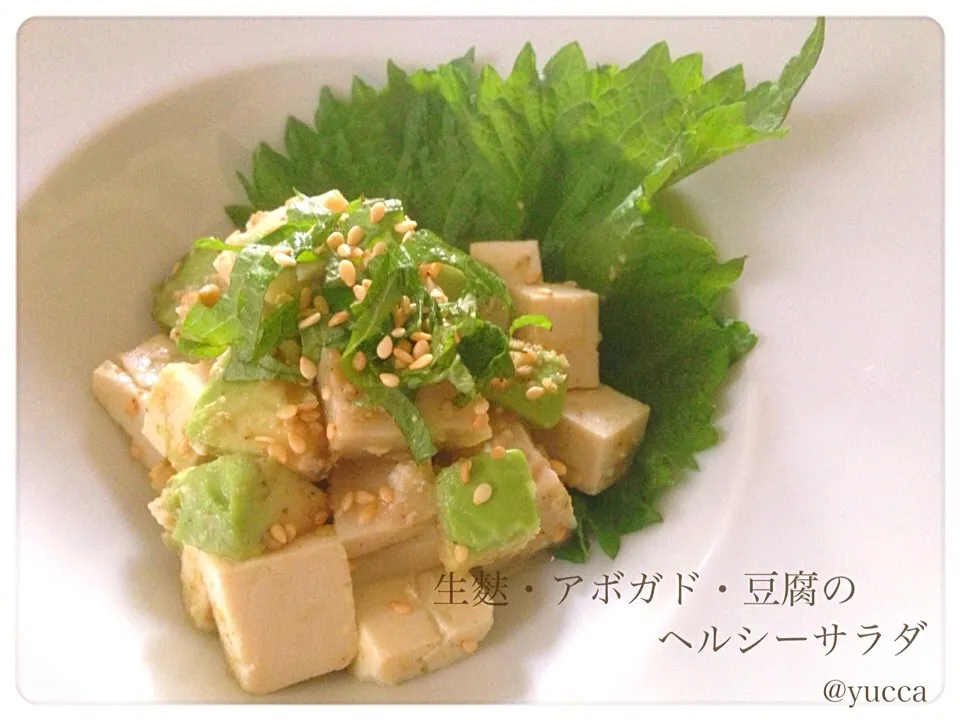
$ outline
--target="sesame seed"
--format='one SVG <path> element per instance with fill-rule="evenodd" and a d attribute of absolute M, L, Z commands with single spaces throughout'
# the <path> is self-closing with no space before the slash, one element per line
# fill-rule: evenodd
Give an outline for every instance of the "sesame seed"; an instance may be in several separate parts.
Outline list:
<path fill-rule="evenodd" d="M 320 203 L 328 210 L 333 213 L 341 213 L 347 208 L 349 203 L 339 190 L 333 189 L 323 194 L 318 198 Z"/>
<path fill-rule="evenodd" d="M 300 416 L 303 421 L 307 423 L 311 423 L 319 420 L 322 416 L 321 412 L 316 409 L 311 410 L 301 411 Z"/>
<path fill-rule="evenodd" d="M 464 564 L 467 560 L 469 555 L 469 551 L 467 547 L 457 544 L 459 545 L 455 545 L 453 552 L 455 561 L 459 564 Z"/>
<path fill-rule="evenodd" d="M 135 416 L 139 410 L 139 401 L 135 396 L 125 403 L 124 410 L 128 416 Z"/>
<path fill-rule="evenodd" d="M 366 278 L 364 279 L 363 279 L 361 284 L 365 289 L 369 290 L 369 289 L 372 284 L 372 280 L 370 278 Z"/>
<path fill-rule="evenodd" d="M 276 458 L 280 463 L 285 463 L 287 459 L 287 455 L 286 448 L 278 443 L 275 442 L 268 447 L 267 452 L 268 456 Z"/>
<path fill-rule="evenodd" d="M 337 432 L 337 427 L 335 423 L 329 423 L 326 428 L 326 434 L 328 441 L 332 441 L 335 437 Z"/>
<path fill-rule="evenodd" d="M 476 640 L 472 639 L 464 639 L 460 644 L 461 649 L 468 653 L 472 653 L 476 652 L 479 646 Z"/>
<path fill-rule="evenodd" d="M 412 310 L 412 303 L 410 297 L 404 294 L 401 301 L 401 309 L 404 315 L 409 315 Z"/>
<path fill-rule="evenodd" d="M 329 513 L 327 510 L 323 510 L 318 513 L 314 519 L 314 521 L 317 526 L 321 526 L 325 524 L 329 518 Z"/>
<path fill-rule="evenodd" d="M 335 327 L 340 325 L 347 321 L 349 317 L 349 311 L 343 310 L 336 313 L 332 316 L 328 322 L 328 327 Z"/>
<path fill-rule="evenodd" d="M 412 238 L 412 231 L 409 231 L 405 233 L 401 239 L 401 244 L 405 243 L 411 236 Z"/>
<path fill-rule="evenodd" d="M 410 370 L 419 370 L 427 367 L 434 361 L 434 355 L 427 353 L 416 359 L 408 365 Z"/>
<path fill-rule="evenodd" d="M 561 527 L 555 531 L 552 538 L 554 543 L 558 543 L 562 541 L 566 538 L 567 534 L 566 529 Z"/>
<path fill-rule="evenodd" d="M 297 534 L 296 526 L 291 523 L 288 523 L 283 526 L 287 536 L 287 542 L 292 542 L 295 538 Z"/>
<path fill-rule="evenodd" d="M 486 398 L 480 397 L 474 402 L 473 407 L 473 412 L 478 415 L 485 413 L 489 410 L 489 402 Z"/>
<path fill-rule="evenodd" d="M 354 369 L 358 372 L 362 372 L 365 368 L 367 364 L 367 360 L 365 354 L 362 352 L 357 352 L 354 356 L 352 360 L 352 365 Z"/>
<path fill-rule="evenodd" d="M 527 389 L 525 395 L 527 399 L 534 400 L 538 399 L 544 395 L 545 391 L 543 387 L 535 385 Z"/>
<path fill-rule="evenodd" d="M 557 391 L 558 387 L 554 381 L 550 378 L 544 378 L 541 382 L 542 385 L 547 392 L 553 393 Z"/>
<path fill-rule="evenodd" d="M 371 223 L 375 224 L 380 222 L 383 218 L 386 212 L 386 205 L 382 202 L 377 202 L 371 207 L 369 217 Z"/>
<path fill-rule="evenodd" d="M 434 287 L 430 292 L 430 296 L 439 302 L 446 302 L 448 299 L 442 289 L 438 287 Z"/>
<path fill-rule="evenodd" d="M 567 466 L 560 461 L 555 459 L 548 462 L 550 466 L 559 477 L 565 476 L 567 472 Z"/>
<path fill-rule="evenodd" d="M 292 419 L 299 411 L 297 405 L 289 404 L 284 406 L 276 412 L 276 415 L 279 419 L 284 420 Z"/>
<path fill-rule="evenodd" d="M 403 234 L 413 231 L 417 226 L 416 221 L 411 220 L 407 217 L 406 219 L 394 225 L 394 231 L 398 233 Z"/>
<path fill-rule="evenodd" d="M 415 341 L 424 341 L 429 342 L 432 338 L 432 334 L 421 331 L 416 331 L 410 334 L 410 338 Z"/>
<path fill-rule="evenodd" d="M 377 513 L 377 504 L 367 504 L 360 512 L 358 518 L 358 524 L 365 525 L 373 521 Z"/>
<path fill-rule="evenodd" d="M 376 350 L 377 357 L 384 361 L 391 356 L 393 349 L 393 340 L 389 335 L 385 335 L 378 344 Z"/>
<path fill-rule="evenodd" d="M 361 284 L 358 284 L 353 286 L 353 293 L 356 299 L 361 302 L 365 299 L 367 292 L 367 287 Z"/>
<path fill-rule="evenodd" d="M 321 294 L 313 298 L 313 306 L 316 310 L 322 314 L 330 313 L 329 305 L 327 301 Z"/>
<path fill-rule="evenodd" d="M 355 499 L 358 504 L 364 505 L 372 503 L 376 501 L 376 497 L 374 494 L 364 490 L 359 490 L 355 492 Z"/>
<path fill-rule="evenodd" d="M 392 330 L 390 334 L 395 338 L 399 338 L 403 337 L 406 331 L 404 327 L 397 327 Z"/>
<path fill-rule="evenodd" d="M 416 344 L 414 345 L 412 354 L 414 358 L 419 358 L 428 352 L 430 348 L 429 342 L 422 340 L 417 340 Z"/>
<path fill-rule="evenodd" d="M 502 446 L 498 445 L 493 447 L 490 454 L 492 458 L 496 459 L 500 459 L 504 458 L 506 454 L 506 449 Z"/>
<path fill-rule="evenodd" d="M 301 411 L 308 411 L 316 409 L 319 405 L 319 401 L 315 395 L 309 394 L 305 400 L 298 405 L 298 409 Z"/>
<path fill-rule="evenodd" d="M 396 374 L 388 373 L 382 373 L 378 376 L 383 385 L 387 387 L 394 388 L 398 387 L 399 383 L 399 378 Z"/>
<path fill-rule="evenodd" d="M 264 443 L 270 444 L 276 442 L 275 438 L 273 436 L 265 435 L 258 435 L 254 437 L 255 442 Z"/>
<path fill-rule="evenodd" d="M 470 479 L 470 475 L 471 461 L 468 459 L 462 460 L 458 463 L 458 468 L 460 479 L 463 484 L 467 484 Z"/>
<path fill-rule="evenodd" d="M 336 250 L 342 243 L 343 245 L 345 239 L 343 235 L 340 231 L 335 231 L 330 234 L 326 240 L 326 245 L 332 250 Z"/>
<path fill-rule="evenodd" d="M 301 291 L 299 298 L 299 307 L 302 311 L 310 307 L 311 301 L 311 289 L 308 287 L 304 287 Z"/>
<path fill-rule="evenodd" d="M 332 392 L 329 386 L 324 385 L 321 389 L 321 397 L 325 402 L 331 399 Z"/>
<path fill-rule="evenodd" d="M 472 500 L 475 505 L 481 505 L 491 499 L 493 490 L 492 486 L 488 483 L 481 483 L 474 491 Z"/>
<path fill-rule="evenodd" d="M 301 455 L 305 452 L 307 447 L 306 442 L 302 437 L 293 433 L 288 433 L 288 443 L 292 451 L 296 454 Z"/>
<path fill-rule="evenodd" d="M 352 262 L 348 260 L 342 260 L 338 266 L 338 273 L 340 278 L 347 286 L 351 287 L 355 285 L 356 281 L 356 268 Z"/>
<path fill-rule="evenodd" d="M 281 545 L 287 544 L 288 540 L 287 534 L 283 526 L 277 523 L 270 526 L 269 531 L 270 535 Z"/>
<path fill-rule="evenodd" d="M 412 608 L 407 602 L 395 601 L 390 601 L 389 606 L 393 611 L 404 615 L 412 613 Z"/>
<path fill-rule="evenodd" d="M 524 365 L 516 368 L 516 374 L 522 377 L 527 377 L 531 376 L 535 372 L 535 368 L 530 365 Z"/>
<path fill-rule="evenodd" d="M 345 243 L 343 243 L 337 247 L 336 252 L 339 257 L 344 258 L 349 258 L 352 253 L 352 248 Z"/>
<path fill-rule="evenodd" d="M 525 350 L 521 353 L 520 362 L 521 365 L 531 365 L 536 366 L 539 362 L 539 358 L 536 353 L 529 350 Z"/>
<path fill-rule="evenodd" d="M 351 257 L 356 259 L 360 259 L 363 257 L 364 251 L 361 247 L 354 247 L 351 251 Z"/>
<path fill-rule="evenodd" d="M 212 283 L 205 285 L 199 289 L 198 294 L 199 301 L 206 307 L 211 307 L 216 304 L 220 296 L 221 292 L 219 285 Z"/>
<path fill-rule="evenodd" d="M 272 256 L 275 262 L 282 267 L 294 267 L 297 263 L 296 259 L 286 253 L 280 252 L 275 252 Z"/>
<path fill-rule="evenodd" d="M 352 226 L 348 232 L 347 237 L 347 243 L 351 246 L 355 246 L 361 242 L 365 234 L 363 228 L 359 226 Z"/>
<path fill-rule="evenodd" d="M 373 247 L 371 252 L 372 258 L 382 254 L 386 253 L 388 249 L 386 243 L 382 241 L 378 241 Z"/>
<path fill-rule="evenodd" d="M 343 514 L 349 511 L 353 505 L 354 501 L 354 495 L 353 491 L 348 491 L 343 497 L 340 504 L 340 509 Z"/>
<path fill-rule="evenodd" d="M 305 356 L 301 356 L 299 362 L 299 369 L 304 378 L 308 380 L 313 380 L 317 375 L 318 370 L 316 364 L 309 358 Z"/>
<path fill-rule="evenodd" d="M 387 486 L 382 486 L 379 490 L 378 494 L 382 502 L 386 504 L 393 503 L 395 496 L 393 489 Z"/>
<path fill-rule="evenodd" d="M 401 362 L 405 365 L 408 365 L 413 362 L 413 358 L 410 354 L 400 347 L 399 346 L 394 348 L 393 353 L 393 357 Z"/>
<path fill-rule="evenodd" d="M 310 327 L 320 321 L 321 317 L 321 313 L 315 312 L 305 318 L 298 323 L 298 329 L 304 329 Z"/>

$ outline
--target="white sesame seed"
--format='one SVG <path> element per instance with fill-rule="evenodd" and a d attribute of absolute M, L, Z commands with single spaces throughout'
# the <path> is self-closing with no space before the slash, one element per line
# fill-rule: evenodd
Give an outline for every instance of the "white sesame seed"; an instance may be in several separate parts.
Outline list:
<path fill-rule="evenodd" d="M 384 386 L 392 388 L 398 387 L 399 383 L 399 379 L 396 374 L 388 373 L 382 373 L 378 376 L 380 380 Z"/>
<path fill-rule="evenodd" d="M 348 232 L 347 237 L 347 243 L 351 246 L 355 246 L 361 242 L 365 234 L 363 228 L 359 226 L 352 226 Z"/>
<path fill-rule="evenodd" d="M 383 218 L 386 212 L 386 205 L 382 202 L 376 202 L 371 208 L 369 218 L 371 223 L 375 224 L 380 222 Z"/>
<path fill-rule="evenodd" d="M 344 310 L 336 313 L 332 316 L 328 322 L 328 327 L 335 327 L 347 321 L 349 317 L 348 311 Z"/>
<path fill-rule="evenodd" d="M 427 367 L 434 361 L 434 355 L 427 353 L 409 363 L 409 369 L 414 370 L 419 370 Z"/>
<path fill-rule="evenodd" d="M 432 334 L 421 331 L 416 331 L 410 334 L 410 338 L 415 341 L 424 341 L 429 342 L 432 338 Z"/>
<path fill-rule="evenodd" d="M 277 264 L 283 267 L 294 267 L 297 263 L 296 259 L 285 253 L 275 252 L 272 257 Z"/>
<path fill-rule="evenodd" d="M 475 505 L 481 505 L 491 499 L 493 490 L 492 486 L 488 483 L 481 483 L 474 491 L 472 500 Z"/>
<path fill-rule="evenodd" d="M 304 287 L 301 291 L 299 298 L 299 308 L 302 310 L 309 308 L 311 303 L 311 289 L 308 287 Z"/>
<path fill-rule="evenodd" d="M 321 526 L 325 524 L 329 518 L 329 511 L 323 510 L 318 513 L 314 519 L 314 521 L 317 526 Z"/>
<path fill-rule="evenodd" d="M 430 348 L 430 346 L 428 342 L 424 340 L 417 340 L 413 348 L 412 354 L 414 358 L 419 358 L 428 352 Z"/>
<path fill-rule="evenodd" d="M 393 341 L 390 335 L 385 335 L 378 344 L 376 350 L 377 357 L 384 361 L 391 356 L 393 349 Z"/>
<path fill-rule="evenodd" d="M 411 236 L 412 238 L 413 231 L 409 231 L 405 233 L 401 239 L 401 244 L 405 243 Z"/>
<path fill-rule="evenodd" d="M 344 243 L 345 239 L 343 235 L 340 231 L 335 231 L 330 234 L 326 240 L 326 245 L 332 250 L 337 249 L 340 245 Z"/>
<path fill-rule="evenodd" d="M 301 437 L 293 433 L 288 433 L 288 443 L 291 449 L 295 454 L 302 455 L 306 450 L 306 441 Z"/>
<path fill-rule="evenodd" d="M 408 365 L 413 362 L 413 357 L 406 351 L 399 347 L 395 347 L 392 354 L 395 359 L 398 360 L 406 365 Z"/>
<path fill-rule="evenodd" d="M 567 466 L 560 461 L 555 459 L 548 462 L 550 466 L 559 477 L 565 476 L 567 472 Z"/>
<path fill-rule="evenodd" d="M 300 417 L 303 422 L 310 423 L 314 422 L 318 420 L 322 417 L 322 413 L 318 409 L 309 410 L 301 411 Z"/>
<path fill-rule="evenodd" d="M 382 254 L 386 253 L 388 249 L 386 243 L 382 241 L 378 241 L 373 247 L 371 252 L 372 258 Z"/>
<path fill-rule="evenodd" d="M 305 318 L 298 323 L 299 329 L 305 329 L 310 327 L 320 321 L 321 317 L 321 313 L 315 312 Z"/>
<path fill-rule="evenodd" d="M 524 365 L 516 368 L 516 374 L 522 377 L 527 377 L 531 376 L 535 372 L 535 368 L 530 365 Z"/>
<path fill-rule="evenodd" d="M 326 436 L 328 441 L 332 441 L 336 435 L 337 431 L 337 427 L 335 423 L 329 423 L 326 428 Z"/>
<path fill-rule="evenodd" d="M 474 414 L 482 414 L 488 411 L 490 406 L 489 402 L 486 398 L 480 397 L 474 402 L 473 409 Z"/>
<path fill-rule="evenodd" d="M 361 283 L 364 288 L 368 290 L 372 284 L 372 280 L 369 278 L 364 278 Z"/>
<path fill-rule="evenodd" d="M 382 486 L 379 490 L 378 494 L 382 502 L 386 504 L 393 503 L 395 496 L 393 489 L 387 486 Z"/>
<path fill-rule="evenodd" d="M 394 231 L 398 233 L 402 234 L 413 231 L 417 226 L 416 221 L 411 220 L 407 217 L 406 219 L 394 225 Z"/>
<path fill-rule="evenodd" d="M 372 503 L 376 501 L 376 497 L 374 494 L 364 490 L 359 490 L 355 492 L 355 499 L 358 504 L 365 505 Z"/>
<path fill-rule="evenodd" d="M 544 378 L 541 382 L 542 385 L 547 392 L 553 393 L 557 391 L 558 387 L 554 381 L 550 378 Z"/>
<path fill-rule="evenodd" d="M 330 387 L 325 385 L 321 389 L 321 398 L 325 401 L 329 401 L 331 397 L 332 393 Z"/>
<path fill-rule="evenodd" d="M 318 200 L 326 209 L 333 213 L 341 213 L 348 207 L 349 203 L 339 190 L 333 189 L 319 196 Z"/>
<path fill-rule="evenodd" d="M 312 380 L 316 377 L 318 372 L 316 364 L 309 358 L 305 356 L 301 356 L 299 363 L 299 370 L 305 379 Z"/>
<path fill-rule="evenodd" d="M 362 352 L 357 352 L 354 356 L 352 360 L 352 365 L 354 369 L 358 372 L 362 372 L 365 368 L 367 364 L 366 355 Z"/>
<path fill-rule="evenodd" d="M 470 475 L 471 461 L 467 459 L 459 461 L 458 468 L 460 479 L 463 484 L 467 484 L 470 479 Z"/>
<path fill-rule="evenodd" d="M 298 407 L 300 411 L 308 411 L 316 409 L 319 405 L 319 401 L 315 395 L 309 394 L 303 402 L 299 403 Z"/>
<path fill-rule="evenodd" d="M 276 458 L 280 463 L 285 463 L 287 459 L 287 455 L 286 448 L 278 443 L 275 442 L 268 447 L 267 452 L 268 456 Z"/>
<path fill-rule="evenodd" d="M 353 491 L 348 491 L 343 497 L 340 504 L 340 509 L 342 513 L 348 512 L 353 505 L 354 501 L 354 495 Z"/>
<path fill-rule="evenodd" d="M 292 419 L 299 411 L 297 405 L 289 404 L 284 406 L 276 412 L 276 415 L 279 419 L 284 420 Z"/>
<path fill-rule="evenodd" d="M 506 449 L 502 446 L 497 445 L 493 447 L 490 454 L 492 458 L 497 459 L 501 459 L 505 457 L 506 453 Z"/>
<path fill-rule="evenodd" d="M 329 305 L 327 301 L 321 294 L 313 298 L 313 306 L 316 310 L 322 314 L 330 313 Z"/>
<path fill-rule="evenodd" d="M 275 442 L 275 438 L 273 436 L 265 435 L 258 435 L 254 437 L 254 441 L 260 443 L 264 443 L 271 444 Z"/>
<path fill-rule="evenodd" d="M 405 615 L 412 613 L 412 607 L 408 603 L 394 600 L 389 603 L 390 608 L 396 613 Z"/>
<path fill-rule="evenodd" d="M 350 260 L 342 260 L 338 266 L 338 273 L 341 280 L 349 287 L 355 286 L 356 281 L 356 267 Z"/>
<path fill-rule="evenodd" d="M 270 526 L 269 531 L 270 535 L 281 545 L 288 543 L 288 537 L 285 528 L 279 524 L 276 523 Z"/>
<path fill-rule="evenodd" d="M 339 257 L 344 258 L 349 258 L 352 253 L 352 248 L 348 244 L 344 243 L 337 247 L 336 252 Z"/>
<path fill-rule="evenodd" d="M 353 286 L 353 293 L 356 299 L 361 302 L 365 299 L 367 292 L 367 287 L 361 284 L 358 284 Z"/>
<path fill-rule="evenodd" d="M 396 338 L 400 338 L 404 336 L 406 332 L 405 328 L 401 327 L 398 327 L 393 329 L 390 333 L 392 337 Z"/>
<path fill-rule="evenodd" d="M 528 388 L 525 394 L 526 398 L 532 400 L 538 399 L 544 395 L 545 391 L 543 387 L 535 385 Z"/>
<path fill-rule="evenodd" d="M 430 292 L 431 297 L 432 297 L 439 302 L 446 302 L 448 299 L 442 289 L 438 287 L 434 287 Z"/>
<path fill-rule="evenodd" d="M 457 544 L 459 545 L 455 545 L 453 553 L 455 561 L 459 564 L 464 564 L 467 560 L 469 555 L 469 551 L 467 547 Z"/>

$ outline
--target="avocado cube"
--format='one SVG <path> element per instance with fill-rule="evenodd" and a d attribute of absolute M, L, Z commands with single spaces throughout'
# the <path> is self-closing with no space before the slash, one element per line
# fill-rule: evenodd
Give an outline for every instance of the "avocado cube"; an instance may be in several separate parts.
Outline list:
<path fill-rule="evenodd" d="M 357 401 L 360 397 L 360 390 L 346 379 L 340 367 L 340 353 L 326 347 L 322 352 L 319 364 L 317 381 L 321 389 L 324 411 L 328 424 L 333 426 L 333 430 L 328 430 L 331 450 L 335 457 L 353 458 L 374 455 L 381 455 L 407 449 L 407 443 L 400 430 L 387 412 L 382 407 L 357 405 Z"/>
<path fill-rule="evenodd" d="M 496 458 L 490 453 L 482 453 L 467 460 L 461 460 L 438 473 L 436 482 L 438 518 L 442 536 L 441 560 L 446 569 L 461 571 L 514 555 L 534 537 L 540 528 L 536 505 L 536 487 L 524 454 L 512 448 Z M 465 484 L 461 473 L 469 480 Z M 468 471 L 462 466 L 468 462 Z"/>
<path fill-rule="evenodd" d="M 557 425 L 550 429 L 533 429 L 533 438 L 543 445 L 551 456 L 560 460 L 566 465 L 567 471 L 562 480 L 566 485 L 591 495 L 601 492 L 615 482 L 632 461 L 636 450 L 645 433 L 650 411 L 648 406 L 607 386 L 568 391 L 563 415 Z"/>
<path fill-rule="evenodd" d="M 105 361 L 93 372 L 92 387 L 94 395 L 109 415 L 127 434 L 131 439 L 131 455 L 149 468 L 153 467 L 163 460 L 163 456 L 143 434 L 145 414 L 146 392 L 135 384 L 129 375 L 111 361 Z"/>
<path fill-rule="evenodd" d="M 439 561 L 439 532 L 434 522 L 425 522 L 416 526 L 415 532 L 411 537 L 357 557 L 351 558 L 351 573 L 354 583 L 364 583 L 399 574 L 423 571 L 436 566 Z"/>
<path fill-rule="evenodd" d="M 358 635 L 358 653 L 349 671 L 358 679 L 393 685 L 446 666 L 476 650 L 477 645 L 486 635 L 493 624 L 493 606 L 482 603 L 473 604 L 479 588 L 472 576 L 448 573 L 439 567 L 417 574 L 409 574 L 357 585 L 356 592 Z M 459 592 L 453 604 L 449 604 L 437 587 L 447 578 Z"/>
<path fill-rule="evenodd" d="M 150 503 L 149 508 L 160 524 L 170 531 L 174 543 L 192 546 L 210 553 L 236 560 L 245 560 L 262 554 L 276 542 L 269 533 L 273 525 L 282 526 L 285 535 L 300 535 L 315 529 L 317 516 L 326 508 L 326 498 L 323 492 L 272 458 L 239 453 L 220 457 L 208 463 L 186 469 L 173 477 L 158 498 Z"/>
<path fill-rule="evenodd" d="M 138 386 L 145 390 L 149 390 L 156 382 L 160 372 L 164 367 L 172 362 L 180 362 L 186 359 L 181 356 L 172 340 L 165 334 L 156 334 L 131 350 L 120 354 L 120 364 Z"/>
<path fill-rule="evenodd" d="M 550 428 L 560 420 L 567 390 L 569 366 L 565 357 L 551 350 L 515 339 L 509 341 L 510 356 L 515 368 L 514 378 L 493 378 L 487 384 L 483 392 L 491 401 L 516 413 L 533 424 Z"/>
<path fill-rule="evenodd" d="M 203 451 L 193 447 L 185 431 L 185 427 L 197 401 L 207 384 L 208 370 L 206 364 L 170 363 L 161 370 L 156 381 L 146 396 L 143 434 L 152 445 L 167 458 L 173 467 L 179 471 L 196 464 Z"/>
<path fill-rule="evenodd" d="M 308 389 L 294 383 L 278 380 L 267 380 L 251 382 L 227 382 L 217 375 L 197 399 L 185 429 L 187 437 L 196 445 L 217 453 L 239 452 L 269 454 L 297 472 L 311 478 L 319 477 L 330 467 L 329 449 L 318 398 Z"/>
<path fill-rule="evenodd" d="M 526 240 L 522 241 L 487 241 L 470 243 L 470 255 L 490 266 L 504 281 L 509 287 L 524 285 L 538 284 L 543 282 L 542 270 L 538 244 L 537 240 Z"/>
<path fill-rule="evenodd" d="M 344 668 L 354 659 L 357 649 L 356 610 L 346 554 L 330 527 L 325 527 L 313 533 L 300 537 L 277 551 L 240 563 L 207 553 L 200 554 L 201 572 L 230 669 L 243 689 L 254 694 L 269 693 L 305 680 Z"/>
<path fill-rule="evenodd" d="M 409 454 L 346 460 L 336 463 L 329 477 L 330 499 L 336 531 L 348 554 L 352 558 L 376 551 L 387 546 L 413 537 L 424 524 L 432 521 L 436 514 L 433 472 L 429 463 L 418 465 Z"/>
<path fill-rule="evenodd" d="M 155 320 L 168 329 L 177 326 L 188 309 L 197 301 L 197 290 L 204 285 L 216 280 L 217 275 L 213 265 L 214 258 L 218 255 L 218 251 L 209 249 L 192 249 L 176 263 L 170 275 L 156 292 L 152 313 Z"/>
<path fill-rule="evenodd" d="M 459 409 L 452 403 L 458 392 L 450 382 L 443 382 L 424 386 L 417 392 L 415 403 L 429 429 L 434 444 L 441 448 L 462 448 L 474 446 L 490 438 L 491 434 L 488 411 L 490 402 L 479 396 Z"/>
<path fill-rule="evenodd" d="M 599 386 L 599 297 L 596 293 L 566 284 L 543 284 L 518 287 L 513 289 L 517 312 L 523 314 L 542 314 L 550 318 L 553 324 L 552 329 L 530 326 L 519 329 L 516 337 L 553 350 L 564 355 L 569 363 L 568 388 L 593 388 Z"/>

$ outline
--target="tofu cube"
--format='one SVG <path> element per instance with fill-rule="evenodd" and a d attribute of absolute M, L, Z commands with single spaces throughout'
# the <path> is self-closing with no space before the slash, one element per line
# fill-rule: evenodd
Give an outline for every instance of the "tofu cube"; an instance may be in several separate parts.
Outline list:
<path fill-rule="evenodd" d="M 461 408 L 454 407 L 453 398 L 459 393 L 450 382 L 442 382 L 422 387 L 418 392 L 415 402 L 429 429 L 435 446 L 442 448 L 461 448 L 474 446 L 490 438 L 491 434 L 488 411 L 490 403 L 484 398 L 479 396 Z"/>
<path fill-rule="evenodd" d="M 202 576 L 228 663 L 240 686 L 249 693 L 263 694 L 346 667 L 354 659 L 357 649 L 356 612 L 346 553 L 330 527 L 296 539 L 282 549 L 244 562 L 236 562 L 205 553 L 198 556 Z"/>
<path fill-rule="evenodd" d="M 174 343 L 167 334 L 157 334 L 131 350 L 119 355 L 120 364 L 138 386 L 145 390 L 149 390 L 156 382 L 163 367 L 171 363 L 183 360 Z"/>
<path fill-rule="evenodd" d="M 594 292 L 563 284 L 542 284 L 514 288 L 513 293 L 517 311 L 522 314 L 542 314 L 550 318 L 554 324 L 551 330 L 530 325 L 517 331 L 517 337 L 563 354 L 569 363 L 568 388 L 596 388 L 599 384 L 599 296 Z"/>
<path fill-rule="evenodd" d="M 437 526 L 432 522 L 426 522 L 416 526 L 414 535 L 407 539 L 351 559 L 351 573 L 354 584 L 367 583 L 391 576 L 419 572 L 435 567 L 439 560 L 440 535 Z"/>
<path fill-rule="evenodd" d="M 145 437 L 143 431 L 145 412 L 146 393 L 136 385 L 130 375 L 111 361 L 105 361 L 94 371 L 92 385 L 94 395 L 109 415 L 131 438 L 131 455 L 148 468 L 153 468 L 165 458 Z"/>
<path fill-rule="evenodd" d="M 475 242 L 470 245 L 470 255 L 492 267 L 508 286 L 529 285 L 543 283 L 543 277 L 538 244 L 537 240 L 526 240 L 522 241 L 497 241 Z"/>
<path fill-rule="evenodd" d="M 359 396 L 359 390 L 347 380 L 339 366 L 341 354 L 329 348 L 322 351 L 318 371 L 317 381 L 320 386 L 325 418 L 328 424 L 335 426 L 330 437 L 330 449 L 335 456 L 352 458 L 373 455 L 383 455 L 408 448 L 405 439 L 388 413 L 380 407 L 361 407 L 355 402 Z"/>
<path fill-rule="evenodd" d="M 619 477 L 632 461 L 635 451 L 645 432 L 650 412 L 650 407 L 605 385 L 594 389 L 569 391 L 561 420 L 552 429 L 533 429 L 533 438 L 545 447 L 550 456 L 560 459 L 567 468 L 562 480 L 566 485 L 591 495 L 597 494 L 607 488 Z"/>
<path fill-rule="evenodd" d="M 416 575 L 412 574 L 387 579 L 357 587 L 356 596 L 359 643 L 357 656 L 349 671 L 359 679 L 394 685 L 416 676 L 442 668 L 475 651 L 493 624 L 493 606 L 474 600 L 478 593 L 476 582 L 470 575 L 450 575 L 439 567 Z M 449 580 L 457 594 L 443 593 L 443 580 Z"/>
<path fill-rule="evenodd" d="M 198 398 L 207 384 L 209 369 L 206 364 L 172 363 L 165 366 L 160 372 L 155 383 L 146 395 L 143 434 L 156 450 L 164 455 L 176 470 L 180 471 L 197 463 L 199 455 L 191 445 L 183 429 L 192 412 Z"/>
<path fill-rule="evenodd" d="M 216 625 L 210 600 L 205 587 L 200 563 L 203 552 L 194 547 L 184 545 L 181 554 L 181 598 L 184 609 L 191 622 L 197 629 L 207 632 L 216 632 Z"/>
<path fill-rule="evenodd" d="M 436 503 L 433 473 L 429 463 L 417 465 L 409 454 L 379 458 L 371 457 L 341 461 L 334 466 L 329 479 L 330 506 L 334 509 L 334 527 L 350 558 L 357 557 L 408 539 L 416 535 L 424 523 L 432 522 L 436 514 Z"/>

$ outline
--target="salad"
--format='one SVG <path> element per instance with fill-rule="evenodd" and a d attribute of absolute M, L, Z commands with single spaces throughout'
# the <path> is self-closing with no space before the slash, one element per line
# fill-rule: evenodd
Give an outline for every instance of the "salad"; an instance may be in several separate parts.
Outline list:
<path fill-rule="evenodd" d="M 194 627 L 218 635 L 236 681 L 250 693 L 266 693 L 343 668 L 360 679 L 393 685 L 475 653 L 493 624 L 493 604 L 481 602 L 485 590 L 472 573 L 515 565 L 545 551 L 582 563 L 593 539 L 613 558 L 624 535 L 659 520 L 655 497 L 718 438 L 712 425 L 713 399 L 727 369 L 756 343 L 748 326 L 721 313 L 721 298 L 743 268 L 743 259 L 720 263 L 710 242 L 672 224 L 656 200 L 663 188 L 717 158 L 764 137 L 782 136 L 781 122 L 823 47 L 823 20 L 814 31 L 777 81 L 746 90 L 738 67 L 704 81 L 698 55 L 671 60 L 661 44 L 628 67 L 587 67 L 576 45 L 561 49 L 539 74 L 529 45 L 505 80 L 488 67 L 476 73 L 470 55 L 434 70 L 407 74 L 390 64 L 388 85 L 379 92 L 356 80 L 349 102 L 323 91 L 314 129 L 292 118 L 287 127 L 287 157 L 264 145 L 255 153 L 252 180 L 240 175 L 251 204 L 227 208 L 238 229 L 222 237 L 200 237 L 156 289 L 152 315 L 164 330 L 94 370 L 94 395 L 131 438 L 131 454 L 145 465 L 157 497 L 148 504 L 163 541 L 180 556 L 183 606 Z"/>

